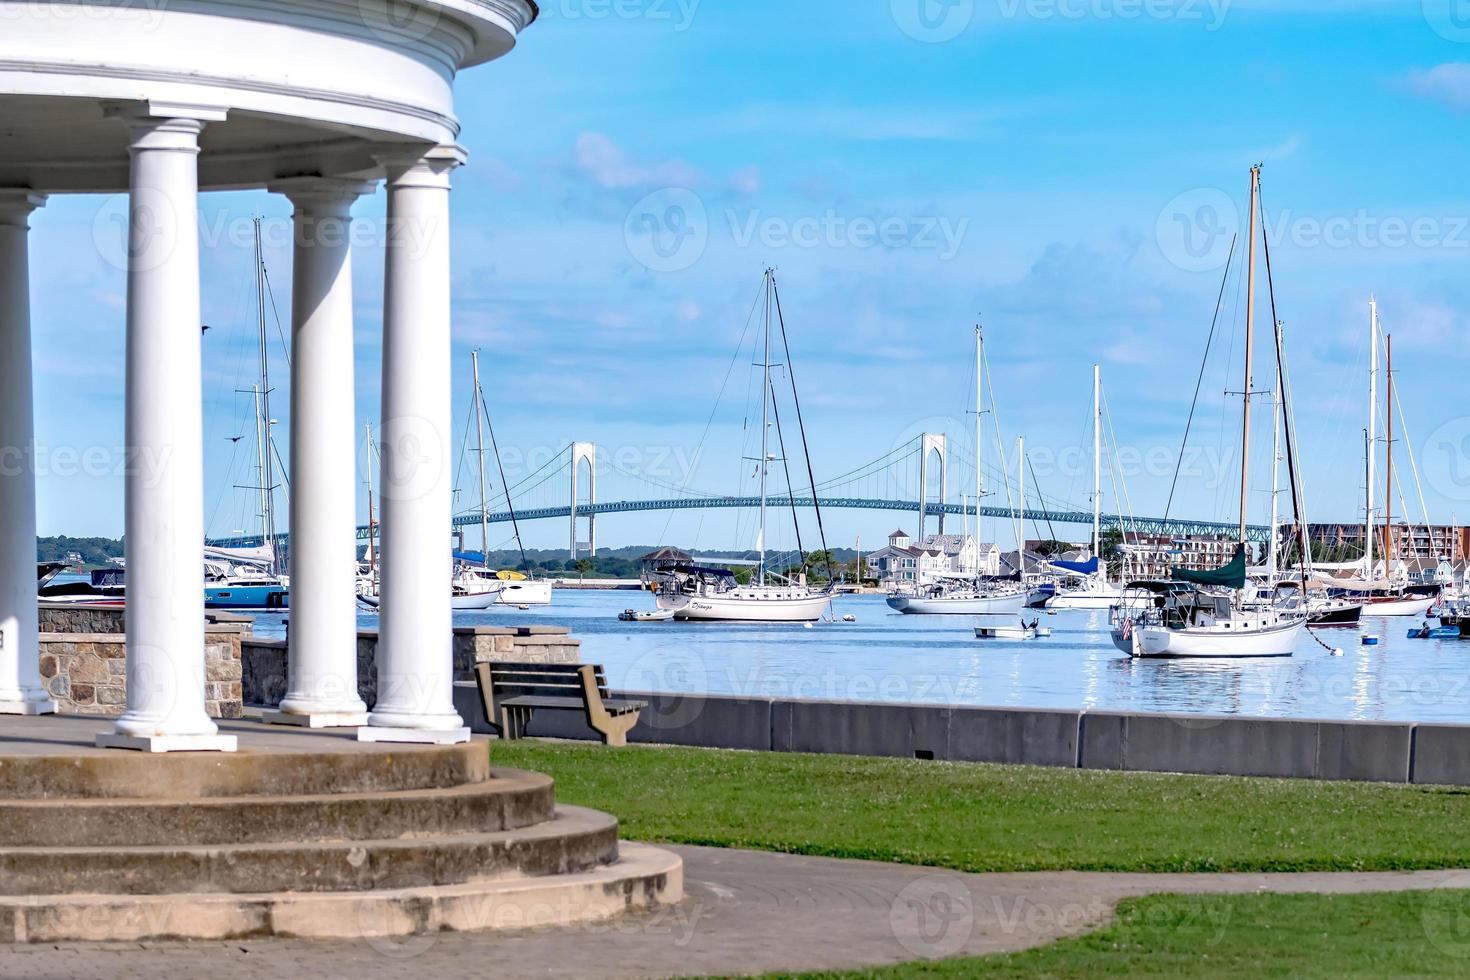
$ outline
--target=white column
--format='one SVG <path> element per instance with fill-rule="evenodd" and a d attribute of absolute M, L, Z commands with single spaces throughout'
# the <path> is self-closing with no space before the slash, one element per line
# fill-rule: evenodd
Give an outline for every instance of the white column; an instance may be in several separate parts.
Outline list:
<path fill-rule="evenodd" d="M 291 621 L 287 692 L 277 711 L 265 713 L 265 722 L 318 728 L 355 727 L 367 724 L 367 707 L 358 695 L 356 564 L 356 443 L 351 245 L 351 207 L 358 197 L 373 190 L 371 183 L 323 178 L 297 178 L 270 185 L 270 190 L 285 194 L 294 205 L 292 323 L 290 571 Z"/>
<path fill-rule="evenodd" d="M 234 751 L 235 737 L 221 735 L 206 712 L 204 672 L 202 394 L 197 175 L 198 139 L 206 120 L 224 118 L 213 111 L 166 117 L 138 112 L 126 116 L 131 128 L 127 309 L 125 526 L 127 561 L 127 709 L 112 732 L 97 735 L 97 745 L 157 752 L 185 750 Z"/>
<path fill-rule="evenodd" d="M 29 295 L 28 218 L 34 209 L 43 205 L 45 197 L 24 189 L 0 189 L 0 714 L 34 715 L 55 712 L 56 706 L 42 686 L 39 669 L 36 569 L 36 503 L 31 332 Z"/>
<path fill-rule="evenodd" d="M 452 515 L 451 456 L 451 328 L 450 315 L 449 173 L 465 159 L 458 147 L 438 147 L 423 155 L 420 151 L 387 155 L 388 239 L 386 245 L 381 444 L 382 554 L 377 702 L 358 738 L 368 741 L 457 742 L 469 739 L 469 731 L 453 707 L 453 680 L 450 535 Z"/>

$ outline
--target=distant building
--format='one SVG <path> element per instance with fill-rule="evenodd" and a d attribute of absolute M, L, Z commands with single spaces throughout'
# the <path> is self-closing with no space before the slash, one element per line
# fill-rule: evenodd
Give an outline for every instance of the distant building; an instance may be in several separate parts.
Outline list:
<path fill-rule="evenodd" d="M 916 546 L 908 533 L 899 528 L 889 535 L 888 546 L 866 557 L 872 572 L 885 586 L 896 587 L 930 583 L 943 576 L 1001 575 L 1001 551 L 995 543 L 977 542 L 973 537 L 962 535 L 931 535 Z"/>
<path fill-rule="evenodd" d="M 1121 546 L 1123 558 L 1123 576 L 1124 580 L 1167 579 L 1175 569 L 1201 571 L 1218 569 L 1234 558 L 1238 543 L 1233 537 L 1216 535 L 1179 537 L 1156 535 L 1130 535 Z"/>
<path fill-rule="evenodd" d="M 1393 527 L 1392 540 L 1394 557 L 1407 560 L 1447 558 L 1452 562 L 1464 560 L 1470 553 L 1470 528 L 1440 525 L 1427 526 L 1398 523 Z M 1315 546 L 1328 548 L 1340 553 L 1345 560 L 1362 555 L 1365 548 L 1365 530 L 1363 523 L 1307 524 L 1308 536 Z M 1380 522 L 1374 529 L 1374 555 L 1381 558 L 1387 553 L 1390 536 Z M 1280 528 L 1283 542 L 1293 542 L 1300 536 L 1295 524 Z"/>

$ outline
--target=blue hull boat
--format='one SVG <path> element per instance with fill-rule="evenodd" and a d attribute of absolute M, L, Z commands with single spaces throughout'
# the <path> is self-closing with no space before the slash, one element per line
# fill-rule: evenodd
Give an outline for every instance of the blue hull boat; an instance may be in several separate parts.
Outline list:
<path fill-rule="evenodd" d="M 205 605 L 206 609 L 231 610 L 254 610 L 261 611 L 284 610 L 289 609 L 289 587 L 276 583 L 227 586 L 206 586 L 205 591 Z"/>

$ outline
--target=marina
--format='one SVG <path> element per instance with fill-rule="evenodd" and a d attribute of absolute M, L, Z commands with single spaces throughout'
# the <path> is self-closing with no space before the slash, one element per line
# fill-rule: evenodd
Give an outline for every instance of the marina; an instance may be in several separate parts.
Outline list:
<path fill-rule="evenodd" d="M 1106 611 L 1070 610 L 1038 617 L 1053 635 L 1028 641 L 976 640 L 977 617 L 908 617 L 889 610 L 882 596 L 840 596 L 832 604 L 839 619 L 808 630 L 796 625 L 619 622 L 633 592 L 558 591 L 552 608 L 456 613 L 456 626 L 566 625 L 581 642 L 584 660 L 605 664 L 610 685 L 619 690 L 865 701 L 1313 719 L 1470 723 L 1470 640 L 1409 638 L 1405 633 L 1420 621 L 1366 616 L 1360 628 L 1320 630 L 1322 638 L 1345 653 L 1334 658 L 1309 636 L 1299 637 L 1295 656 L 1278 660 L 1202 661 L 1133 660 L 1113 648 Z M 254 624 L 257 635 L 283 637 L 286 617 L 259 616 Z M 376 615 L 360 617 L 360 628 L 377 629 Z M 1359 637 L 1377 640 L 1366 647 Z"/>

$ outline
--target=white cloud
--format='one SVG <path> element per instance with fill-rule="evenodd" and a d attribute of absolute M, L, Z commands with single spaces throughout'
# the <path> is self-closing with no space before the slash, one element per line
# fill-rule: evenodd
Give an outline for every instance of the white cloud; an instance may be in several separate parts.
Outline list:
<path fill-rule="evenodd" d="M 1470 63 L 1460 62 L 1450 62 L 1428 69 L 1411 72 L 1407 80 L 1408 88 L 1417 95 L 1444 103 L 1458 112 L 1470 112 Z"/>
<path fill-rule="evenodd" d="M 732 174 L 729 181 L 730 189 L 738 194 L 748 196 L 758 194 L 762 187 L 761 174 L 759 168 L 753 165 L 739 169 Z"/>
<path fill-rule="evenodd" d="M 671 160 L 650 164 L 636 162 L 629 153 L 604 134 L 587 132 L 578 135 L 575 152 L 575 169 L 602 189 L 616 190 L 666 186 L 691 187 L 699 182 L 699 173 L 681 160 Z"/>

